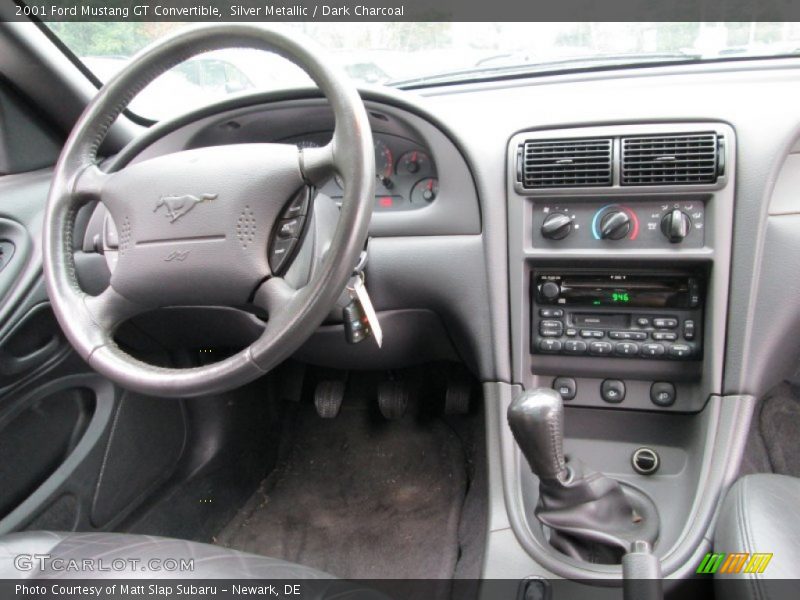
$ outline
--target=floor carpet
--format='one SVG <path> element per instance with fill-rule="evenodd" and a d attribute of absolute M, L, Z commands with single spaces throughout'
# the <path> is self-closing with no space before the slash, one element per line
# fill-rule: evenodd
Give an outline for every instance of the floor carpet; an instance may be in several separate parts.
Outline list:
<path fill-rule="evenodd" d="M 216 538 L 216 543 L 236 549 L 295 562 L 350 579 L 440 579 L 453 577 L 459 552 L 458 526 L 467 486 L 467 472 L 463 448 L 457 435 L 440 419 L 407 417 L 399 421 L 386 422 L 367 403 L 347 402 L 338 417 L 329 421 L 319 418 L 311 405 L 299 406 L 289 447 L 278 466 L 244 507 Z"/>

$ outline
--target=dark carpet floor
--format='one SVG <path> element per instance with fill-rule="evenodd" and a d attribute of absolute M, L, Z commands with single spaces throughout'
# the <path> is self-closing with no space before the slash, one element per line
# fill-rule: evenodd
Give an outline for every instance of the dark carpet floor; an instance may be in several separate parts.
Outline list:
<path fill-rule="evenodd" d="M 216 543 L 240 550 L 283 559 L 319 569 L 349 579 L 403 578 L 428 579 L 453 577 L 459 551 L 458 526 L 467 486 L 467 470 L 462 442 L 440 418 L 420 419 L 411 417 L 388 423 L 363 403 L 346 403 L 337 419 L 321 420 L 310 404 L 299 407 L 289 447 L 275 471 L 261 485 L 258 491 L 216 538 Z"/>
<path fill-rule="evenodd" d="M 800 386 L 785 382 L 773 389 L 759 404 L 754 415 L 740 474 L 770 472 L 800 477 Z"/>

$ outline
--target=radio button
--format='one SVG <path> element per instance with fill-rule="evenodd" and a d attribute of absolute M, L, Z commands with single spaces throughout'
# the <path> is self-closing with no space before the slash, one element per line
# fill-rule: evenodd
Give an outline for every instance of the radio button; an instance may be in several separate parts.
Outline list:
<path fill-rule="evenodd" d="M 539 315 L 544 318 L 562 318 L 564 313 L 563 309 L 557 308 L 543 308 L 539 310 Z"/>
<path fill-rule="evenodd" d="M 654 318 L 653 323 L 654 327 L 659 328 L 664 328 L 673 329 L 678 326 L 678 320 L 674 318 Z"/>
<path fill-rule="evenodd" d="M 561 348 L 561 342 L 557 340 L 551 339 L 540 339 L 538 346 L 540 351 L 548 353 L 556 353 L 560 352 Z"/>
<path fill-rule="evenodd" d="M 693 349 L 691 345 L 687 344 L 671 344 L 668 348 L 668 353 L 670 357 L 677 358 L 684 358 L 689 357 L 692 353 Z"/>
<path fill-rule="evenodd" d="M 640 327 L 646 328 L 645 327 L 650 327 L 650 318 L 646 317 L 638 317 L 636 320 L 636 324 Z"/>
<path fill-rule="evenodd" d="M 615 353 L 619 355 L 626 356 L 630 356 L 635 355 L 639 353 L 639 348 L 638 344 L 631 342 L 620 342 L 615 345 Z"/>
<path fill-rule="evenodd" d="M 610 331 L 607 336 L 612 339 L 627 340 L 632 339 L 632 332 L 628 331 Z"/>
<path fill-rule="evenodd" d="M 607 355 L 613 353 L 613 345 L 609 342 L 599 341 L 589 342 L 589 350 L 590 354 L 597 355 Z"/>
<path fill-rule="evenodd" d="M 685 320 L 683 326 L 683 336 L 685 340 L 690 341 L 694 340 L 695 336 L 695 324 L 694 320 Z"/>
<path fill-rule="evenodd" d="M 652 335 L 652 339 L 659 341 L 673 341 L 677 340 L 677 333 L 671 332 L 654 332 L 650 335 Z"/>
<path fill-rule="evenodd" d="M 634 332 L 630 332 L 631 334 L 631 339 L 637 341 L 641 341 L 646 340 L 648 336 L 646 332 L 632 331 Z"/>
<path fill-rule="evenodd" d="M 560 294 L 560 288 L 559 284 L 553 281 L 546 281 L 542 283 L 539 289 L 540 295 L 542 299 L 551 302 L 555 302 L 558 298 Z"/>
<path fill-rule="evenodd" d="M 564 342 L 564 352 L 571 354 L 584 354 L 587 349 L 587 344 L 580 340 L 568 340 Z"/>
<path fill-rule="evenodd" d="M 648 357 L 654 357 L 661 356 L 665 354 L 665 349 L 662 344 L 654 343 L 649 343 L 641 345 L 641 355 Z"/>
<path fill-rule="evenodd" d="M 539 328 L 540 335 L 544 337 L 560 337 L 563 333 L 563 324 L 561 321 L 549 320 L 540 321 Z"/>
<path fill-rule="evenodd" d="M 604 337 L 604 332 L 599 330 L 588 330 L 584 329 L 580 331 L 581 337 L 586 338 L 600 338 Z"/>
<path fill-rule="evenodd" d="M 571 327 L 565 329 L 565 335 L 569 337 L 575 337 L 579 331 L 575 328 L 571 328 Z"/>

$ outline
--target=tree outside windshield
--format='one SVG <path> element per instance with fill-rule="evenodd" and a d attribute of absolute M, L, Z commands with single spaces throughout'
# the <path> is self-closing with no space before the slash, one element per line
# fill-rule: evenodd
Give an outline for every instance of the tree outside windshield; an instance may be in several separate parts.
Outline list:
<path fill-rule="evenodd" d="M 428 77 L 432 84 L 454 76 L 461 80 L 479 79 L 522 66 L 538 66 L 541 71 L 679 60 L 707 60 L 742 57 L 791 55 L 800 52 L 800 23 L 429 23 L 397 22 L 389 23 L 316 23 L 274 24 L 276 28 L 304 34 L 331 51 L 329 56 L 360 84 L 387 85 L 408 81 L 424 86 Z M 194 58 L 156 80 L 134 100 L 130 109 L 146 118 L 162 119 L 235 94 L 310 85 L 308 78 L 297 68 L 281 58 L 258 51 L 223 49 Z M 47 24 L 102 82 L 124 67 L 132 55 L 162 36 L 187 25 L 169 22 L 67 22 Z"/>

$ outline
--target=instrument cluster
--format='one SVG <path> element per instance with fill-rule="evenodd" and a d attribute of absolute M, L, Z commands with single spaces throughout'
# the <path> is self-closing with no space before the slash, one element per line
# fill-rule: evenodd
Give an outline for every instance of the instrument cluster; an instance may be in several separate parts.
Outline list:
<path fill-rule="evenodd" d="M 428 151 L 420 147 L 419 143 L 405 138 L 388 134 L 376 133 L 372 135 L 374 141 L 376 170 L 375 211 L 403 211 L 423 208 L 436 200 L 439 192 L 439 183 L 435 164 Z M 294 143 L 299 147 L 318 147 L 327 144 L 332 137 L 332 132 L 321 132 L 292 138 L 284 141 Z M 336 200 L 341 201 L 344 183 L 338 175 L 320 187 L 320 192 Z"/>

